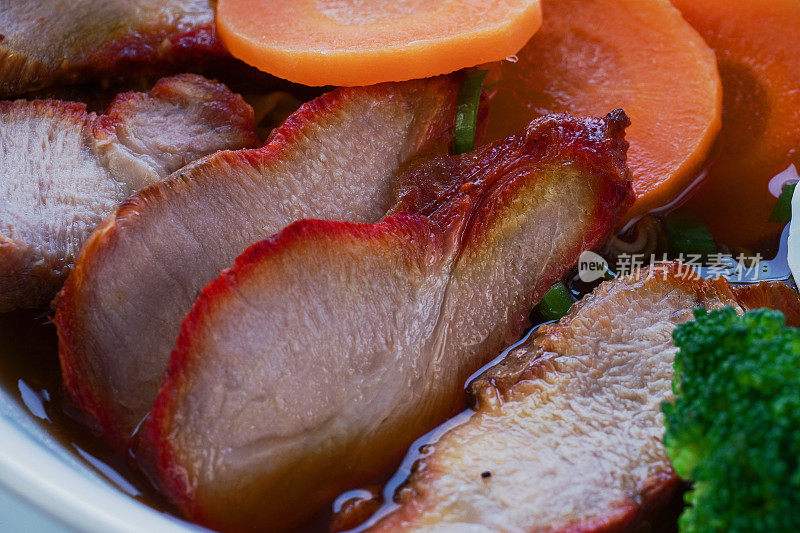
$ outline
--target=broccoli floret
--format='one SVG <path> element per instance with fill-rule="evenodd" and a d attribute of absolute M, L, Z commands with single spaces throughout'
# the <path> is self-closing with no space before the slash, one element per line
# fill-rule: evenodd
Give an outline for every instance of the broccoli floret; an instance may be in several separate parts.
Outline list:
<path fill-rule="evenodd" d="M 706 313 L 702 308 L 695 311 L 696 321 L 677 326 L 672 337 L 679 350 L 675 358 L 673 388 L 676 402 L 663 405 L 666 428 L 664 444 L 677 474 L 694 485 L 685 497 L 689 506 L 679 518 L 680 532 L 798 532 L 800 528 L 800 330 L 786 326 L 783 313 L 764 309 L 747 312 L 741 317 L 731 308 Z"/>

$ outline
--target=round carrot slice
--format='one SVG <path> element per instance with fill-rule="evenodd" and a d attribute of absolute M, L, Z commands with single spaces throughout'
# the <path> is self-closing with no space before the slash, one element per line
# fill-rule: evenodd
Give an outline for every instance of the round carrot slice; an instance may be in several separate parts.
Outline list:
<path fill-rule="evenodd" d="M 769 180 L 780 174 L 796 177 L 800 164 L 800 24 L 800 0 L 673 0 L 688 22 L 697 29 L 716 53 L 723 84 L 724 100 L 719 156 L 710 167 L 706 178 L 686 207 L 705 221 L 718 241 L 729 245 L 750 246 L 779 233 L 784 225 L 768 221 L 776 201 L 774 194 L 780 191 L 779 183 L 770 194 Z"/>
<path fill-rule="evenodd" d="M 234 56 L 262 70 L 291 81 L 309 85 L 362 85 L 427 77 L 502 59 L 517 52 L 537 30 L 541 23 L 541 8 L 538 0 L 220 0 L 217 9 L 217 28 L 222 39 Z"/>
<path fill-rule="evenodd" d="M 671 202 L 694 178 L 704 163 L 719 130 L 721 121 L 721 86 L 713 53 L 698 34 L 667 0 L 543 0 L 543 27 L 520 52 L 516 63 L 505 62 L 501 66 L 501 79 L 490 105 L 488 134 L 491 139 L 501 138 L 525 125 L 532 117 L 552 112 L 567 112 L 578 115 L 604 115 L 615 108 L 623 108 L 632 121 L 626 136 L 630 143 L 628 162 L 633 174 L 636 201 L 628 214 L 629 219 Z"/>

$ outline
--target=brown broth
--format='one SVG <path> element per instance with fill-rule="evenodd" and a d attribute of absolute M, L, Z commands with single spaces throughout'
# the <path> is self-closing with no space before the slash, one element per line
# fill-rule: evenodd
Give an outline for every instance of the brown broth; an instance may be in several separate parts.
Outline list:
<path fill-rule="evenodd" d="M 64 395 L 57 353 L 56 329 L 46 312 L 17 311 L 0 315 L 0 384 L 30 417 L 76 458 L 132 498 L 158 511 L 181 516 L 134 465 L 132 457 L 122 457 L 105 443 L 100 436 L 83 423 L 79 412 Z M 397 472 L 388 480 L 382 491 L 375 487 L 367 489 L 355 489 L 340 496 L 329 511 L 321 514 L 305 531 L 327 531 L 332 518 L 345 502 L 354 498 L 360 498 L 377 513 L 361 515 L 365 518 L 384 516 L 394 510 L 393 495 L 406 479 L 413 465 L 443 433 L 465 420 L 472 411 L 467 408 L 465 395 L 465 411 L 416 440 Z M 671 504 L 661 524 L 652 530 L 665 532 L 675 530 L 675 520 L 681 508 L 679 501 Z M 520 340 L 472 376 L 469 381 L 499 361 L 516 346 L 526 341 L 536 328 L 533 328 Z M 378 494 L 384 505 L 375 505 L 374 497 Z M 375 521 L 371 519 L 364 526 Z"/>
<path fill-rule="evenodd" d="M 81 414 L 63 394 L 58 356 L 56 329 L 46 311 L 16 311 L 0 315 L 0 384 L 36 422 L 73 455 L 132 498 L 158 511 L 181 517 L 180 513 L 153 486 L 135 465 L 135 458 L 121 456 L 110 448 L 96 432 L 82 422 Z M 422 457 L 443 433 L 462 422 L 470 414 L 465 393 L 463 412 L 416 440 L 395 474 L 385 482 L 382 490 L 374 487 L 356 488 L 341 495 L 331 508 L 319 514 L 304 531 L 328 531 L 332 520 L 345 505 L 356 506 L 354 513 L 370 519 L 355 530 L 360 529 L 393 511 L 393 495 L 406 479 L 414 462 Z M 677 531 L 677 518 L 683 506 L 680 493 L 648 527 L 653 531 L 664 532 Z M 766 258 L 773 258 L 779 241 L 776 236 L 765 239 L 751 249 Z M 574 278 L 567 283 L 577 299 L 590 292 L 599 282 L 585 285 Z M 660 217 L 673 210 L 687 210 L 683 203 L 692 193 L 657 212 Z M 501 353 L 498 357 L 473 375 L 468 382 L 492 365 L 497 364 L 517 343 Z M 378 509 L 376 513 L 361 514 L 360 508 Z M 533 313 L 532 324 L 541 324 L 543 320 Z M 519 342 L 523 342 L 537 328 L 533 327 Z"/>
<path fill-rule="evenodd" d="M 15 311 L 0 315 L 0 387 L 12 397 L 23 411 L 77 460 L 86 465 L 121 491 L 137 501 L 157 511 L 182 518 L 180 512 L 156 489 L 136 466 L 134 456 L 124 457 L 109 446 L 96 431 L 84 423 L 81 413 L 64 394 L 58 357 L 56 329 L 46 311 Z M 303 531 L 310 532 L 327 532 L 332 513 L 326 510 L 318 515 Z"/>
<path fill-rule="evenodd" d="M 80 414 L 64 396 L 57 353 L 56 327 L 50 322 L 48 314 L 43 312 L 16 311 L 0 315 L 0 385 L 37 424 L 46 431 L 77 459 L 87 465 L 122 491 L 138 501 L 159 511 L 174 513 L 172 507 L 156 491 L 139 471 L 132 466 L 128 459 L 114 452 L 102 440 L 80 421 Z"/>
<path fill-rule="evenodd" d="M 88 466 L 132 498 L 158 511 L 180 517 L 180 513 L 159 493 L 135 465 L 135 458 L 122 456 L 111 449 L 99 435 L 83 422 L 82 414 L 64 395 L 58 358 L 56 328 L 50 321 L 49 312 L 39 310 L 0 313 L 0 385 L 33 420 L 77 459 Z M 217 79 L 249 102 L 273 91 L 282 91 L 293 95 L 299 103 L 307 102 L 328 91 L 331 87 L 307 87 L 273 77 L 237 61 L 231 62 L 226 60 L 219 64 L 211 64 L 199 72 L 207 77 Z M 145 74 L 128 78 L 106 80 L 101 84 L 56 86 L 28 95 L 29 98 L 55 98 L 86 103 L 88 110 L 101 113 L 119 93 L 126 91 L 147 91 L 162 75 Z M 287 110 L 279 106 L 276 112 L 267 114 L 256 127 L 263 141 L 270 130 L 280 122 Z M 321 531 L 327 529 L 328 514 L 324 518 L 326 526 L 313 529 Z"/>
<path fill-rule="evenodd" d="M 350 528 L 337 528 L 331 531 L 338 532 L 359 533 L 366 530 L 394 512 L 400 507 L 395 501 L 395 496 L 407 481 L 413 470 L 416 463 L 433 453 L 439 439 L 446 433 L 469 420 L 476 411 L 466 406 L 465 410 L 441 424 L 412 443 L 407 454 L 395 472 L 379 492 L 372 487 L 354 489 L 341 494 L 332 506 L 333 524 L 346 523 Z M 651 515 L 648 522 L 639 523 L 635 532 L 640 533 L 678 533 L 678 518 L 685 507 L 683 496 L 687 487 L 680 486 L 672 497 Z M 533 326 L 516 342 L 501 352 L 498 356 L 475 372 L 468 378 L 464 386 L 466 392 L 473 381 L 505 359 L 511 352 L 527 343 L 533 337 L 540 326 L 549 323 L 540 319 L 534 311 L 531 316 Z M 573 287 L 572 291 L 577 298 L 588 293 L 598 284 L 584 287 L 585 291 L 580 294 Z M 348 515 L 353 515 L 364 520 L 356 522 Z"/>
<path fill-rule="evenodd" d="M 136 466 L 133 456 L 123 457 L 111 449 L 96 432 L 82 422 L 81 414 L 63 394 L 58 356 L 56 331 L 48 313 L 41 311 L 16 311 L 0 315 L 0 384 L 36 422 L 73 455 L 132 498 L 156 510 L 180 517 L 180 513 L 158 492 Z M 393 495 L 406 479 L 414 462 L 424 456 L 427 450 L 444 432 L 458 424 L 470 414 L 464 394 L 464 412 L 416 440 L 396 473 L 384 484 L 383 488 L 356 488 L 341 495 L 330 509 L 318 515 L 305 531 L 327 531 L 343 506 L 354 507 L 348 514 L 354 514 L 369 519 L 362 527 L 391 512 L 394 508 Z M 673 531 L 681 504 L 679 500 L 670 504 L 662 519 L 651 525 L 653 531 Z M 592 291 L 598 283 L 584 284 L 574 278 L 567 283 L 577 299 Z M 765 257 L 772 257 L 777 247 L 776 239 L 768 239 L 756 249 Z M 498 357 L 473 375 L 468 382 L 491 366 L 498 363 L 517 343 L 501 353 Z M 534 313 L 531 317 L 533 324 L 541 324 L 543 320 Z M 525 341 L 536 327 L 524 335 L 520 343 Z M 363 511 L 368 508 L 376 513 Z"/>

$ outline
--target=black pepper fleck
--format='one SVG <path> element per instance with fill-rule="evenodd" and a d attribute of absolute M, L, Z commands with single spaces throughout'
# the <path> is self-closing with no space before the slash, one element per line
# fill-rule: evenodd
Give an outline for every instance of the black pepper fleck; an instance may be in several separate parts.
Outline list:
<path fill-rule="evenodd" d="M 481 473 L 481 477 L 485 479 L 491 477 L 491 472 L 487 471 L 485 471 Z"/>

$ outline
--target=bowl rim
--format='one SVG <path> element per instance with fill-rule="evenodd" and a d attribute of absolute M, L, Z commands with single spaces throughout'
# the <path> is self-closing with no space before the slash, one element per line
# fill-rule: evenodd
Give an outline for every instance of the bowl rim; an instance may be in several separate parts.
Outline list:
<path fill-rule="evenodd" d="M 27 430 L 18 422 L 0 412 L 0 490 L 28 504 L 37 511 L 74 531 L 93 532 L 153 530 L 168 533 L 183 533 L 205 530 L 168 514 L 158 511 L 138 501 L 115 486 L 89 467 L 83 472 L 58 455 L 40 439 Z M 24 411 L 20 406 L 15 406 L 20 412 Z M 58 444 L 68 453 L 65 446 Z"/>

